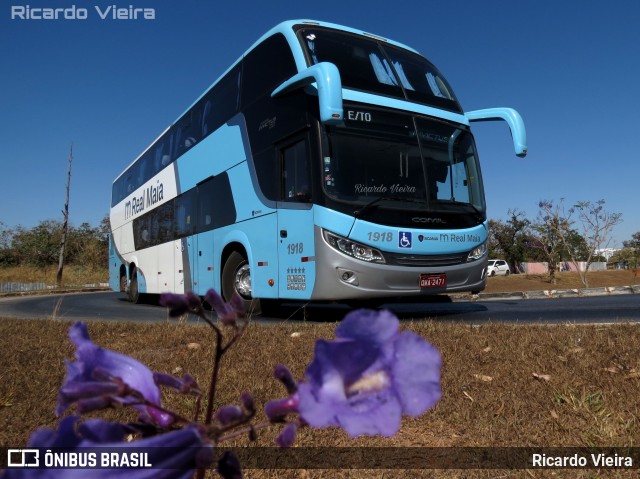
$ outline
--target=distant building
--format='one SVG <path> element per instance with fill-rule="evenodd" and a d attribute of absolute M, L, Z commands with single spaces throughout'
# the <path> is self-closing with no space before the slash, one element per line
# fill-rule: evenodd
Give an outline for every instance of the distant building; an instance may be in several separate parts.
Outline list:
<path fill-rule="evenodd" d="M 618 251 L 621 249 L 617 248 L 603 248 L 601 249 L 596 249 L 595 254 L 596 252 L 596 255 L 602 256 L 607 259 L 607 263 L 613 255 Z"/>

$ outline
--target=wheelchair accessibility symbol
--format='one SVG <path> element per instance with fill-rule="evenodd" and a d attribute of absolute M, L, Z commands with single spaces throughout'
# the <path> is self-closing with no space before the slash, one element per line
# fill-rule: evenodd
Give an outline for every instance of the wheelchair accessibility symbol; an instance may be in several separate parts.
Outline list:
<path fill-rule="evenodd" d="M 398 244 L 399 248 L 411 248 L 412 246 L 412 232 L 400 231 L 399 234 L 399 240 Z"/>

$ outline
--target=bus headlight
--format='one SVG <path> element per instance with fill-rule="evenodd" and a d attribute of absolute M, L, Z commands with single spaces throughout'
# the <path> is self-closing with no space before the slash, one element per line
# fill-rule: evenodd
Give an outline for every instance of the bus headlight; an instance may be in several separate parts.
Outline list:
<path fill-rule="evenodd" d="M 336 235 L 325 230 L 323 230 L 324 239 L 329 245 L 340 252 L 359 260 L 377 263 L 385 263 L 384 257 L 380 251 L 374 248 L 364 245 L 343 237 Z"/>
<path fill-rule="evenodd" d="M 487 251 L 487 246 L 486 242 L 478 246 L 472 250 L 470 252 L 467 259 L 467 262 L 475 261 L 480 259 L 486 255 L 488 250 Z"/>

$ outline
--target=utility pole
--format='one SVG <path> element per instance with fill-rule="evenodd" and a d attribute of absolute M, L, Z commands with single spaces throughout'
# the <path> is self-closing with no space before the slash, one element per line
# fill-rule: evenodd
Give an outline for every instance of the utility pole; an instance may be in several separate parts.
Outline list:
<path fill-rule="evenodd" d="M 67 236 L 68 228 L 69 202 L 70 183 L 71 175 L 71 168 L 73 156 L 73 144 L 71 144 L 68 160 L 68 170 L 66 186 L 66 196 L 63 214 L 63 228 L 60 246 L 59 262 L 57 274 L 57 287 L 62 287 L 62 278 L 64 263 L 64 256 Z"/>

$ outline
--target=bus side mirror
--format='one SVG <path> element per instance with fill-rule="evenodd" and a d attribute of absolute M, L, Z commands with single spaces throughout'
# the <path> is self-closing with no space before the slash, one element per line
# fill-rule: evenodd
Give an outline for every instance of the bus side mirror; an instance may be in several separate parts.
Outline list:
<path fill-rule="evenodd" d="M 511 131 L 515 152 L 518 157 L 525 157 L 527 154 L 526 130 L 522 119 L 518 112 L 511 108 L 490 108 L 492 109 L 477 110 L 465 113 L 466 117 L 472 122 L 477 121 L 491 121 L 502 120 L 507 122 Z"/>
<path fill-rule="evenodd" d="M 341 123 L 343 119 L 342 90 L 341 78 L 338 69 L 333 63 L 327 62 L 321 62 L 310 67 L 298 73 L 284 82 L 272 92 L 271 97 L 274 98 L 315 83 L 317 87 L 321 121 L 326 124 L 334 124 Z"/>

